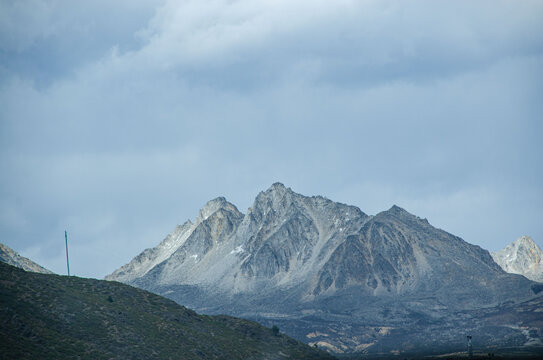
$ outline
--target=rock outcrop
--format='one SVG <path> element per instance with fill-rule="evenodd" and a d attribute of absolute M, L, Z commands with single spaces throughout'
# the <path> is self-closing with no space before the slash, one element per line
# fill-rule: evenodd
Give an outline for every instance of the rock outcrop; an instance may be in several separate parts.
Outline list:
<path fill-rule="evenodd" d="M 534 281 L 543 282 L 543 252 L 539 246 L 535 243 L 531 237 L 527 236 L 522 236 L 512 243 L 510 244 L 500 251 L 491 253 L 492 256 L 496 263 L 505 271 L 509 273 L 518 274 L 522 275 Z"/>

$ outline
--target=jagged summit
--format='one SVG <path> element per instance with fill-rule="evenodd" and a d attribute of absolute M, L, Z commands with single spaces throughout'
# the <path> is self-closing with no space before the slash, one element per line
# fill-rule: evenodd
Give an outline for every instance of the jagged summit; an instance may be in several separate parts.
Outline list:
<path fill-rule="evenodd" d="M 416 218 L 416 216 L 410 213 L 403 208 L 398 206 L 394 204 L 391 208 L 385 211 L 380 212 L 375 216 L 390 216 L 402 218 L 403 217 L 411 217 Z"/>
<path fill-rule="evenodd" d="M 272 184 L 268 190 L 268 191 L 273 190 L 284 190 L 286 189 L 291 190 L 291 189 L 286 187 L 283 183 L 279 182 L 276 182 Z"/>
<path fill-rule="evenodd" d="M 223 236 L 237 226 L 243 216 L 234 205 L 229 202 L 223 197 L 218 197 L 207 202 L 199 212 L 194 222 L 188 220 L 182 225 L 177 225 L 173 232 L 168 235 L 158 246 L 146 249 L 132 260 L 106 277 L 105 280 L 113 280 L 130 283 L 146 275 L 156 267 L 173 257 L 178 261 L 179 257 L 194 256 L 195 260 L 209 249 L 215 242 L 220 241 Z M 191 254 L 187 254 L 187 249 L 191 250 Z"/>
<path fill-rule="evenodd" d="M 405 222 L 411 223 L 413 224 L 418 223 L 429 226 L 428 221 L 417 216 L 409 212 L 403 208 L 396 205 L 393 205 L 390 209 L 382 212 L 376 215 L 376 219 L 385 218 L 393 218 Z"/>
<path fill-rule="evenodd" d="M 528 235 L 523 235 L 511 244 L 509 244 L 514 246 L 521 247 L 526 247 L 540 250 L 539 246 L 538 246 L 532 238 Z"/>
<path fill-rule="evenodd" d="M 195 221 L 178 228 L 156 247 L 145 251 L 106 279 L 119 280 L 167 296 L 180 303 L 207 313 L 225 313 L 274 323 L 280 320 L 283 327 L 302 340 L 317 338 L 312 341 L 351 351 L 369 346 L 382 336 L 375 324 L 392 329 L 418 326 L 419 335 L 432 328 L 427 324 L 442 324 L 441 319 L 456 318 L 455 312 L 531 299 L 537 290 L 528 279 L 504 273 L 486 251 L 434 226 L 396 205 L 374 216 L 368 216 L 357 207 L 332 201 L 321 196 L 304 196 L 279 183 L 274 183 L 270 188 L 259 193 L 245 215 L 222 197 L 206 203 Z M 324 335 L 314 335 L 319 327 Z"/>
<path fill-rule="evenodd" d="M 273 199 L 277 200 L 282 198 L 286 196 L 294 196 L 298 195 L 290 188 L 279 182 L 276 182 L 270 186 L 267 190 L 261 192 L 256 196 L 255 202 L 263 201 L 263 199 Z"/>
<path fill-rule="evenodd" d="M 394 204 L 391 208 L 381 213 L 384 213 L 399 216 L 406 216 L 418 218 L 403 208 L 399 206 Z"/>
<path fill-rule="evenodd" d="M 239 212 L 236 206 L 227 201 L 224 197 L 218 197 L 211 200 L 206 203 L 202 209 L 201 208 L 196 219 L 196 224 L 203 221 L 216 212 L 221 209 L 224 209 L 230 211 Z"/>
<path fill-rule="evenodd" d="M 304 296 L 330 295 L 340 290 L 354 286 L 362 288 L 364 294 L 404 294 L 426 289 L 447 291 L 445 282 L 424 280 L 427 275 L 441 273 L 440 263 L 461 274 L 479 267 L 480 272 L 498 270 L 488 253 L 430 225 L 425 219 L 421 219 L 396 205 L 370 218 L 357 207 L 334 202 L 319 196 L 308 197 L 295 192 L 281 183 L 277 182 L 259 194 L 245 216 L 223 197 L 211 200 L 200 210 L 196 221 L 179 227 L 155 248 L 146 250 L 131 262 L 106 278 L 129 282 L 136 280 L 140 286 L 195 284 L 206 284 L 226 291 L 245 292 L 267 282 L 267 286 L 301 286 Z M 454 254 L 460 259 L 448 264 L 444 256 Z"/>
<path fill-rule="evenodd" d="M 543 252 L 530 236 L 522 236 L 510 244 L 500 251 L 491 253 L 492 256 L 498 265 L 506 272 L 522 275 L 534 281 L 543 282 Z"/>

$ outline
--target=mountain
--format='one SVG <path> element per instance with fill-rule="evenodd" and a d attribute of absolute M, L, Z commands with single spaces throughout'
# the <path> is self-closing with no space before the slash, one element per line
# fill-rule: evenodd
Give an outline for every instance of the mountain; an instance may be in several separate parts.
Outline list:
<path fill-rule="evenodd" d="M 145 291 L 115 282 L 26 272 L 1 262 L 0 272 L 0 359 L 211 359 L 332 359 L 327 353 L 310 347 L 256 323 L 227 316 L 210 316 L 200 315 L 167 299 Z"/>
<path fill-rule="evenodd" d="M 509 273 L 518 274 L 522 275 L 534 281 L 543 282 L 543 252 L 539 246 L 535 243 L 531 237 L 527 236 L 522 236 L 501 250 L 491 254 L 496 263 L 505 271 Z"/>
<path fill-rule="evenodd" d="M 535 298 L 541 289 L 538 285 L 521 276 L 506 273 L 494 262 L 488 251 L 432 226 L 428 222 L 397 206 L 373 216 L 369 216 L 356 207 L 334 202 L 320 196 L 307 197 L 296 193 L 282 184 L 276 183 L 258 195 L 245 215 L 223 198 L 213 200 L 204 206 L 195 222 L 179 227 L 155 248 L 146 250 L 132 261 L 106 278 L 125 282 L 164 295 L 180 303 L 209 314 L 224 313 L 255 320 L 267 325 L 279 324 L 286 333 L 310 344 L 316 344 L 336 353 L 363 353 L 455 350 L 465 348 L 465 334 L 467 330 L 485 340 L 485 347 L 539 345 L 541 334 L 539 330 L 524 335 L 514 314 L 490 325 L 477 321 L 477 310 L 493 309 L 499 312 L 506 303 L 512 307 Z M 523 328 L 537 328 L 537 323 L 522 323 Z M 536 320 L 541 318 L 540 313 L 533 313 Z"/>
<path fill-rule="evenodd" d="M 157 247 L 145 250 L 130 262 L 106 277 L 107 280 L 114 280 L 129 283 L 145 275 L 152 269 L 164 261 L 169 259 L 173 256 L 179 258 L 180 254 L 175 254 L 177 250 L 181 247 L 196 254 L 209 250 L 215 242 L 226 236 L 228 236 L 239 223 L 243 216 L 234 205 L 227 202 L 225 198 L 220 197 L 210 201 L 200 210 L 194 224 L 189 220 L 182 225 L 178 225 Z M 196 237 L 198 241 L 192 240 Z M 190 248 L 190 243 L 194 248 Z M 198 260 L 197 257 L 193 260 Z"/>
<path fill-rule="evenodd" d="M 5 245 L 0 243 L 0 261 L 20 268 L 26 271 L 48 274 L 52 274 L 52 272 L 44 268 L 36 263 L 25 257 L 20 256 L 17 252 Z"/>

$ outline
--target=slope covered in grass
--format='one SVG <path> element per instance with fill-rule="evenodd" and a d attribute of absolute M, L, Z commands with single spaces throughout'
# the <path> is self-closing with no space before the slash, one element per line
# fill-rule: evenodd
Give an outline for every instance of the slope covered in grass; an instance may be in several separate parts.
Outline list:
<path fill-rule="evenodd" d="M 157 295 L 119 283 L 81 278 L 31 273 L 0 262 L 0 359 L 34 359 L 196 359 L 332 359 L 327 353 L 311 348 L 282 334 L 276 334 L 270 329 L 253 322 L 225 316 L 204 316 Z"/>

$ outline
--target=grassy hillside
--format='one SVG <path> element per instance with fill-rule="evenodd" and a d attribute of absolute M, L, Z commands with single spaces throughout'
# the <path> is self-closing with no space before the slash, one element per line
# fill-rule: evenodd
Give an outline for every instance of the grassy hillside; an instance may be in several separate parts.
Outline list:
<path fill-rule="evenodd" d="M 225 316 L 208 316 L 200 315 L 169 300 L 145 291 L 115 282 L 27 272 L 0 262 L 0 359 L 320 359 L 332 359 L 327 353 L 311 348 L 282 334 L 276 334 L 270 329 L 253 322 Z"/>

